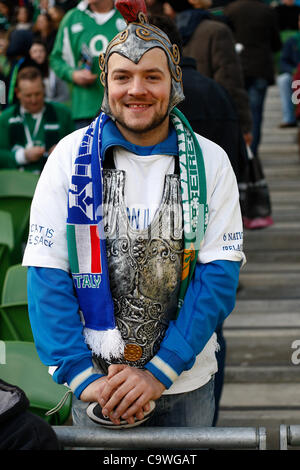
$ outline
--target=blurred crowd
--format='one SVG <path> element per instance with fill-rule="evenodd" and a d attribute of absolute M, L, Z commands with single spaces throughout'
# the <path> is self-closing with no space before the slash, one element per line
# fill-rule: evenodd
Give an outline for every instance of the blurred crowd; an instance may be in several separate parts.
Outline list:
<path fill-rule="evenodd" d="M 228 154 L 238 180 L 245 227 L 251 229 L 262 228 L 272 224 L 270 201 L 259 154 L 265 99 L 269 85 L 278 85 L 282 107 L 282 120 L 278 124 L 279 128 L 297 127 L 300 114 L 298 101 L 300 69 L 300 35 L 299 30 L 300 0 L 168 0 L 145 0 L 151 21 L 170 34 L 181 50 L 185 101 L 180 106 L 196 131 L 222 146 Z M 124 19 L 114 7 L 114 0 L 0 0 L 0 125 L 3 131 L 0 136 L 0 168 L 16 168 L 32 171 L 41 171 L 58 138 L 73 130 L 88 125 L 100 111 L 103 94 L 103 87 L 100 79 L 99 56 L 113 37 L 125 27 Z M 38 104 L 34 103 L 39 92 L 43 95 Z M 39 79 L 32 68 L 39 71 Z M 51 133 L 57 125 L 59 130 Z"/>
<path fill-rule="evenodd" d="M 184 54 L 195 59 L 198 72 L 216 81 L 227 91 L 235 107 L 245 141 L 255 155 L 258 151 L 265 95 L 268 87 L 277 81 L 282 103 L 282 117 L 281 128 L 296 126 L 298 112 L 292 100 L 292 85 L 300 57 L 300 41 L 298 37 L 298 21 L 300 10 L 300 0 L 278 0 L 274 2 L 267 0 L 186 0 L 180 1 L 146 0 L 148 12 L 154 15 L 162 15 L 172 19 L 180 32 Z M 103 42 L 97 53 L 107 44 L 108 37 L 107 28 L 112 28 L 112 38 L 118 31 L 115 25 L 109 24 L 110 18 L 101 13 L 101 2 L 105 12 L 110 9 L 109 4 L 113 5 L 113 0 L 0 0 L 0 103 L 2 111 L 16 102 L 16 83 L 18 74 L 23 67 L 32 66 L 39 68 L 43 78 L 46 100 L 64 103 L 71 108 L 75 127 L 81 127 L 89 123 L 100 108 L 102 95 L 97 82 L 98 73 L 95 69 L 95 53 L 80 41 L 74 40 L 84 33 L 75 31 L 79 24 L 70 10 L 75 9 L 85 13 L 89 11 L 98 15 L 93 34 L 97 41 L 105 27 Z M 88 88 L 87 93 L 79 93 L 78 88 Z M 84 111 L 89 106 L 90 112 Z"/>

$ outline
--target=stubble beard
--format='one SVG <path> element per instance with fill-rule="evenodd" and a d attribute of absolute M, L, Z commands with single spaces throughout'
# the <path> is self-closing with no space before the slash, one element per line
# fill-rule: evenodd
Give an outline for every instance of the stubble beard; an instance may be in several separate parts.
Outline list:
<path fill-rule="evenodd" d="M 156 114 L 153 118 L 151 122 L 143 127 L 139 127 L 138 125 L 132 125 L 132 126 L 125 121 L 121 116 L 114 116 L 115 118 L 116 123 L 117 123 L 121 126 L 128 131 L 133 132 L 137 134 L 144 134 L 158 128 L 167 118 L 169 114 L 168 108 L 164 114 Z"/>

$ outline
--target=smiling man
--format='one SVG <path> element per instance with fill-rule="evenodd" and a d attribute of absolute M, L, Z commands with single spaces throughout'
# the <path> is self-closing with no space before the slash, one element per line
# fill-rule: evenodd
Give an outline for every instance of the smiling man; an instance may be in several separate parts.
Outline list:
<path fill-rule="evenodd" d="M 27 245 L 23 263 L 28 266 L 28 287 L 30 318 L 37 348 L 42 362 L 54 368 L 54 381 L 68 384 L 73 393 L 73 424 L 100 425 L 116 428 L 138 425 L 167 426 L 210 426 L 214 415 L 213 378 L 217 369 L 215 328 L 233 310 L 240 267 L 244 260 L 241 242 L 231 241 L 230 234 L 242 231 L 237 184 L 227 154 L 216 144 L 194 133 L 185 117 L 175 107 L 184 99 L 178 49 L 161 30 L 149 24 L 143 12 L 138 17 L 113 39 L 100 57 L 101 79 L 104 89 L 102 112 L 89 127 L 79 130 L 63 139 L 52 154 L 38 185 L 32 206 L 31 223 L 47 228 L 52 240 L 52 247 Z"/>

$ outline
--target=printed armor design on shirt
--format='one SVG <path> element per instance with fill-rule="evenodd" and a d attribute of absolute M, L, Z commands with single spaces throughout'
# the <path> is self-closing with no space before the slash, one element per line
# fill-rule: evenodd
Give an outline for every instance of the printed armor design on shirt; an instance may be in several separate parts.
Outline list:
<path fill-rule="evenodd" d="M 124 195 L 125 179 L 125 172 L 121 170 L 104 170 L 103 192 L 104 196 L 104 230 L 107 241 L 107 248 L 108 265 L 111 289 L 114 303 L 116 322 L 126 344 L 123 363 L 138 367 L 142 367 L 155 355 L 164 336 L 170 320 L 174 319 L 177 309 L 177 301 L 182 269 L 183 237 L 183 229 L 180 181 L 178 175 L 166 175 L 164 189 L 161 204 L 148 228 L 144 230 L 136 230 L 131 227 L 127 213 Z"/>

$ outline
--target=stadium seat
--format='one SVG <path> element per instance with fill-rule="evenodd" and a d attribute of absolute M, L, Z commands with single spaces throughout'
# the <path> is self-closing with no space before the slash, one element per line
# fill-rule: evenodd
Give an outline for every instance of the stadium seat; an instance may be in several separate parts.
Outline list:
<path fill-rule="evenodd" d="M 9 213 L 4 211 L 0 211 L 0 293 L 2 292 L 4 280 L 7 270 L 11 263 L 11 253 L 14 247 L 14 240 L 13 231 L 12 218 Z"/>
<path fill-rule="evenodd" d="M 34 344 L 29 342 L 7 341 L 2 344 L 1 355 L 0 368 L 0 375 L 3 380 L 22 389 L 28 397 L 30 404 L 30 411 L 40 416 L 51 425 L 60 425 L 66 422 L 70 414 L 71 408 L 71 394 L 67 394 L 66 399 L 61 408 L 51 415 L 47 417 L 45 413 L 56 406 L 63 398 L 69 389 L 63 385 L 59 385 L 54 382 L 48 371 L 48 367 L 42 364 L 39 358 Z"/>
<path fill-rule="evenodd" d="M 28 307 L 27 303 L 19 303 L 5 304 L 0 306 L 0 338 L 3 340 L 15 340 L 33 342 L 34 340 L 31 328 L 28 312 Z"/>
<path fill-rule="evenodd" d="M 14 248 L 12 254 L 12 263 L 20 263 L 22 256 L 22 243 L 26 241 L 28 232 L 30 209 L 32 199 L 39 176 L 38 174 L 16 170 L 0 170 L 0 210 L 5 211 L 10 213 L 12 218 L 14 238 Z"/>
<path fill-rule="evenodd" d="M 27 302 L 27 268 L 20 264 L 9 266 L 6 274 L 2 291 L 1 304 L 6 304 L 18 302 Z"/>
<path fill-rule="evenodd" d="M 27 291 L 27 268 L 20 265 L 13 265 L 8 268 L 4 281 L 1 299 L 0 312 L 0 338 L 6 340 L 16 340 L 33 342 L 33 337 L 28 314 Z"/>

